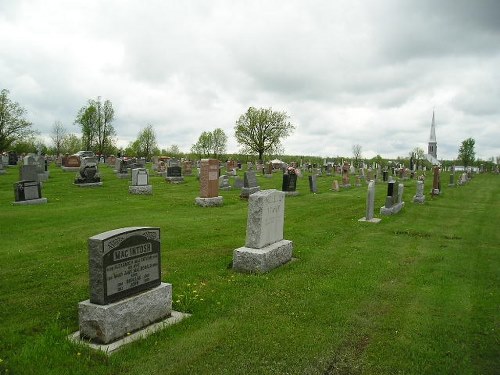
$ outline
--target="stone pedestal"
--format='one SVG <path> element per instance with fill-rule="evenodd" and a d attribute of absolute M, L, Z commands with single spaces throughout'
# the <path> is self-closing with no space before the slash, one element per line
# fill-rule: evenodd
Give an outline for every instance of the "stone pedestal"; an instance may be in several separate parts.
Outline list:
<path fill-rule="evenodd" d="M 121 173 L 117 172 L 116 174 L 119 179 L 129 179 L 130 177 L 129 173 Z"/>
<path fill-rule="evenodd" d="M 103 183 L 101 182 L 96 182 L 92 183 L 75 183 L 73 184 L 79 187 L 99 187 L 103 185 Z"/>
<path fill-rule="evenodd" d="M 209 207 L 222 206 L 223 204 L 223 197 L 221 196 L 216 196 L 218 197 L 204 198 L 199 197 L 195 198 L 195 202 L 198 206 L 205 207 Z"/>
<path fill-rule="evenodd" d="M 41 198 L 37 199 L 33 199 L 22 201 L 15 201 L 11 203 L 14 205 L 35 205 L 46 204 L 47 202 L 47 198 Z"/>
<path fill-rule="evenodd" d="M 166 182 L 174 184 L 179 184 L 184 182 L 184 178 L 182 177 L 165 177 Z"/>
<path fill-rule="evenodd" d="M 240 272 L 246 272 L 265 273 L 290 261 L 292 257 L 293 243 L 288 240 L 281 240 L 281 241 L 274 243 L 259 249 L 244 247 L 239 248 L 234 250 L 233 255 L 233 269 Z"/>
<path fill-rule="evenodd" d="M 393 207 L 386 207 L 384 206 L 380 208 L 380 214 L 388 216 L 391 215 L 398 213 L 404 206 L 404 202 L 400 202 L 402 203 L 398 203 L 391 206 Z"/>
<path fill-rule="evenodd" d="M 79 313 L 80 336 L 97 343 L 106 344 L 116 340 L 153 323 L 161 320 L 169 316 L 172 311 L 172 284 L 162 283 L 159 286 L 131 297 L 106 305 L 101 305 L 92 303 L 88 300 L 79 303 L 78 307 Z"/>
<path fill-rule="evenodd" d="M 286 195 L 284 196 L 297 196 L 299 195 L 299 191 L 295 190 L 297 191 L 286 191 L 282 192 Z"/>
<path fill-rule="evenodd" d="M 129 186 L 129 192 L 130 194 L 141 195 L 151 195 L 152 193 L 152 185 L 131 185 L 133 186 Z"/>

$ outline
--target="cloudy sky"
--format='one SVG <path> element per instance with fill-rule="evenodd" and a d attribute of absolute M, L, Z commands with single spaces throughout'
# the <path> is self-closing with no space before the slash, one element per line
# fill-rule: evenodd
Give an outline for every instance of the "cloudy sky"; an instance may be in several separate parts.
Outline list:
<path fill-rule="evenodd" d="M 251 106 L 286 111 L 297 130 L 284 143 L 286 155 L 351 156 L 353 144 L 361 144 L 363 157 L 383 156 L 393 158 L 407 155 L 415 147 L 427 148 L 433 109 L 435 110 L 439 159 L 454 159 L 463 140 L 472 136 L 476 142 L 476 156 L 485 159 L 500 155 L 500 0 L 282 0 L 244 1 L 230 0 L 192 1 L 148 0 L 138 1 L 116 0 L 1 0 L 0 5 L 0 87 L 10 90 L 10 98 L 28 109 L 28 119 L 47 138 L 55 121 L 61 121 L 70 132 L 80 133 L 73 123 L 79 109 L 92 97 L 112 100 L 116 116 L 114 124 L 120 146 L 127 146 L 148 123 L 153 125 L 161 148 L 176 144 L 186 153 L 202 132 L 222 128 L 228 137 L 228 152 L 238 152 L 238 146 L 234 138 L 234 122 Z"/>

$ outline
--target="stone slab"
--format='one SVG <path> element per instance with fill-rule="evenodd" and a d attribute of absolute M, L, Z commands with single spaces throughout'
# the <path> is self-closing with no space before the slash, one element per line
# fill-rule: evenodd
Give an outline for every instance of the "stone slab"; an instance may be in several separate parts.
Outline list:
<path fill-rule="evenodd" d="M 35 205 L 46 204 L 47 202 L 47 198 L 40 198 L 36 199 L 32 199 L 23 201 L 15 201 L 11 203 L 14 205 Z"/>
<path fill-rule="evenodd" d="M 392 207 L 388 208 L 384 206 L 380 208 L 380 214 L 388 216 L 391 215 L 398 213 L 404 206 L 404 202 L 399 203 L 395 204 Z"/>
<path fill-rule="evenodd" d="M 170 183 L 175 184 L 183 183 L 184 182 L 184 178 L 182 177 L 165 177 L 166 182 Z"/>
<path fill-rule="evenodd" d="M 122 179 L 129 179 L 130 177 L 128 173 L 117 173 L 116 172 L 117 178 Z"/>
<path fill-rule="evenodd" d="M 129 193 L 137 195 L 151 195 L 152 193 L 152 185 L 132 185 L 134 186 L 129 186 Z"/>
<path fill-rule="evenodd" d="M 78 307 L 80 331 L 80 337 L 87 339 L 95 343 L 104 344 L 108 344 L 151 324 L 159 321 L 171 315 L 172 309 L 172 285 L 167 283 L 162 283 L 158 286 L 141 293 L 113 303 L 105 305 L 94 304 L 87 300 L 79 303 Z"/>
<path fill-rule="evenodd" d="M 382 220 L 379 218 L 374 218 L 367 220 L 366 217 L 364 217 L 360 219 L 357 221 L 362 222 L 378 223 Z"/>
<path fill-rule="evenodd" d="M 292 260 L 293 242 L 288 240 L 282 240 L 260 249 L 256 249 L 247 247 L 241 247 L 233 251 L 233 269 L 240 272 L 255 273 L 265 273 L 286 263 Z"/>
<path fill-rule="evenodd" d="M 63 171 L 68 172 L 78 172 L 80 169 L 79 165 L 78 167 L 67 167 L 63 166 L 61 167 Z"/>
<path fill-rule="evenodd" d="M 250 195 L 259 191 L 260 191 L 260 186 L 255 186 L 257 187 L 242 187 L 241 189 L 240 198 L 247 199 Z"/>
<path fill-rule="evenodd" d="M 171 315 L 167 318 L 156 323 L 151 324 L 144 328 L 139 330 L 109 344 L 98 344 L 90 342 L 86 339 L 82 339 L 80 331 L 75 332 L 69 335 L 68 339 L 72 342 L 85 345 L 93 349 L 102 351 L 108 355 L 110 355 L 117 351 L 123 346 L 130 343 L 144 338 L 156 332 L 178 323 L 184 319 L 192 315 L 184 313 L 172 311 Z"/>
<path fill-rule="evenodd" d="M 103 183 L 101 182 L 96 182 L 94 183 L 77 183 L 73 184 L 76 186 L 83 187 L 99 187 L 103 185 Z"/>
<path fill-rule="evenodd" d="M 425 196 L 414 196 L 413 198 L 413 202 L 416 203 L 418 203 L 423 204 L 425 201 Z"/>
<path fill-rule="evenodd" d="M 297 196 L 299 195 L 299 191 L 295 190 L 297 191 L 284 191 L 282 192 L 286 195 L 284 196 Z"/>
<path fill-rule="evenodd" d="M 223 204 L 223 199 L 222 195 L 217 197 L 207 198 L 203 198 L 199 197 L 195 198 L 195 202 L 198 206 L 205 207 L 209 207 L 222 206 Z"/>

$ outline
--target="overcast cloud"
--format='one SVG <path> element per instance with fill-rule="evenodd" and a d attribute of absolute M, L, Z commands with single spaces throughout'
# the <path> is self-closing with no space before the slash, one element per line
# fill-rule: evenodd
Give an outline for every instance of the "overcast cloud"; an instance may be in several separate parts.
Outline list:
<path fill-rule="evenodd" d="M 234 136 L 234 123 L 250 106 L 268 107 L 288 113 L 297 130 L 284 143 L 286 155 L 351 156 L 353 144 L 361 144 L 364 157 L 382 156 L 391 158 L 406 156 L 415 147 L 427 148 L 432 112 L 435 108 L 439 159 L 455 159 L 462 140 L 472 136 L 476 141 L 476 155 L 485 160 L 500 153 L 500 0 L 470 0 L 270 1 L 198 1 L 2 0 L 0 6 L 0 87 L 10 90 L 10 98 L 28 109 L 28 119 L 47 138 L 55 121 L 61 121 L 69 131 L 79 133 L 73 122 L 79 109 L 90 99 L 98 96 L 112 101 L 116 117 L 114 124 L 120 146 L 127 146 L 147 124 L 153 124 L 161 148 L 176 144 L 186 153 L 202 132 L 222 128 L 229 138 L 229 153 L 239 151 Z"/>

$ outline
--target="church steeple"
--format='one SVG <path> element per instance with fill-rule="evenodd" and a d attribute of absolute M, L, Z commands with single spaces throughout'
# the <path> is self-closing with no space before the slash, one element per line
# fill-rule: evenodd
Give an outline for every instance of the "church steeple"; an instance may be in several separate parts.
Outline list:
<path fill-rule="evenodd" d="M 433 156 L 433 157 L 437 159 L 437 143 L 435 131 L 435 118 L 434 109 L 433 112 L 432 121 L 431 125 L 430 136 L 428 144 L 428 154 Z"/>

